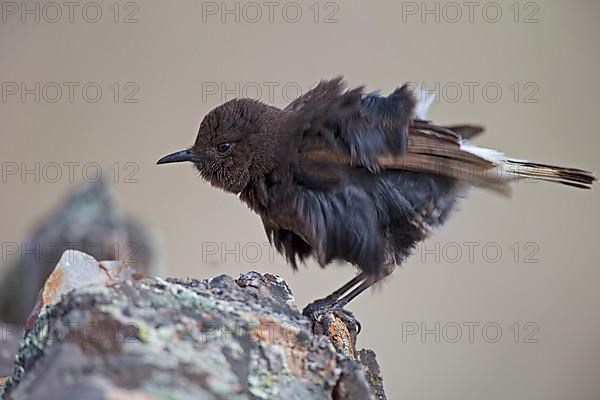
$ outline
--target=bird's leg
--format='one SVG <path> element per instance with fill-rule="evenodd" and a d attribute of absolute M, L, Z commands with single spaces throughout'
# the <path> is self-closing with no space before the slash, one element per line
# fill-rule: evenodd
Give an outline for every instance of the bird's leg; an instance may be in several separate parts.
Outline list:
<path fill-rule="evenodd" d="M 395 268 L 395 262 L 390 262 L 385 264 L 383 274 L 376 276 L 369 276 L 363 273 L 358 274 L 354 278 L 325 298 L 316 300 L 305 307 L 302 313 L 313 321 L 313 330 L 319 334 L 325 334 L 331 337 L 338 350 L 348 354 L 352 354 L 352 348 L 348 347 L 348 343 L 355 343 L 356 337 L 360 331 L 360 324 L 354 317 L 352 313 L 344 309 L 347 304 L 363 292 L 393 272 Z"/>
<path fill-rule="evenodd" d="M 316 300 L 307 305 L 303 310 L 303 314 L 310 317 L 323 310 L 328 310 L 333 308 L 337 308 L 337 305 L 342 297 L 357 285 L 362 283 L 366 279 L 365 274 L 361 272 L 345 284 L 327 296 Z"/>
<path fill-rule="evenodd" d="M 327 304 L 331 305 L 338 301 L 340 298 L 354 287 L 363 281 L 365 277 L 364 273 L 360 273 L 345 284 L 333 292 L 329 295 L 322 299 L 319 299 L 312 303 L 316 303 L 318 302 L 323 304 Z"/>
<path fill-rule="evenodd" d="M 345 307 L 347 304 L 363 292 L 392 273 L 396 269 L 396 264 L 392 259 L 384 265 L 384 269 L 382 274 L 378 276 L 369 276 L 363 273 L 361 273 L 352 280 L 329 296 L 336 295 L 336 301 L 333 306 L 341 308 Z M 359 283 L 360 284 L 348 293 L 345 293 Z M 342 289 L 344 289 L 342 293 Z"/>
<path fill-rule="evenodd" d="M 315 333 L 329 336 L 338 350 L 347 355 L 353 356 L 356 337 L 360 331 L 360 324 L 350 312 L 337 305 L 344 295 L 358 284 L 362 284 L 365 279 L 364 273 L 360 273 L 353 278 L 341 287 L 325 297 L 314 301 L 306 306 L 303 311 L 303 314 L 312 320 Z"/>
<path fill-rule="evenodd" d="M 380 280 L 376 278 L 372 277 L 366 277 L 360 284 L 360 285 L 355 288 L 347 294 L 336 301 L 334 305 L 336 307 L 343 308 L 351 301 L 363 292 L 372 286 Z"/>

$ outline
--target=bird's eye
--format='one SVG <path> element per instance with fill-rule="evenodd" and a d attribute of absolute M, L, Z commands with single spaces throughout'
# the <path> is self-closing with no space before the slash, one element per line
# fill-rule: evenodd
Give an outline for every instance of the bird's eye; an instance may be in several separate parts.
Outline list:
<path fill-rule="evenodd" d="M 222 143 L 218 145 L 217 146 L 217 150 L 222 153 L 223 153 L 227 151 L 231 148 L 231 144 L 229 143 Z"/>

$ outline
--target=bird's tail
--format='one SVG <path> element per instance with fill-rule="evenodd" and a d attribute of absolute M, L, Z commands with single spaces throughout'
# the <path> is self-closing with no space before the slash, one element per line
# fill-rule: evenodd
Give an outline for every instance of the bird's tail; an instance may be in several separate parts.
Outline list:
<path fill-rule="evenodd" d="M 597 179 L 592 172 L 578 169 L 533 162 L 508 157 L 499 151 L 478 147 L 467 141 L 483 132 L 483 128 L 470 125 L 459 125 L 446 128 L 459 136 L 458 148 L 452 146 L 452 140 L 448 141 L 447 132 L 442 131 L 436 126 L 426 121 L 428 110 L 435 98 L 435 94 L 427 91 L 423 85 L 416 87 L 414 93 L 417 103 L 415 114 L 418 119 L 423 120 L 412 124 L 416 129 L 410 134 L 408 153 L 414 153 L 400 162 L 393 160 L 390 164 L 394 166 L 399 165 L 415 170 L 423 170 L 423 166 L 439 164 L 440 168 L 434 168 L 434 172 L 468 181 L 474 185 L 495 190 L 504 193 L 508 191 L 508 182 L 524 179 L 533 179 L 558 183 L 579 188 L 590 189 Z M 464 152 L 477 156 L 478 160 L 466 157 Z M 420 166 L 412 169 L 411 157 L 415 159 L 413 164 Z"/>
<path fill-rule="evenodd" d="M 514 181 L 522 179 L 531 179 L 558 183 L 574 187 L 586 189 L 591 189 L 592 185 L 597 179 L 592 172 L 574 168 L 558 166 L 507 157 L 502 153 L 494 150 L 482 148 L 463 142 L 461 148 L 484 159 L 491 161 L 494 165 L 499 177 L 508 181 Z"/>
<path fill-rule="evenodd" d="M 552 165 L 530 162 L 528 161 L 508 159 L 503 162 L 501 167 L 517 179 L 522 178 L 530 178 L 544 181 L 553 182 L 584 189 L 591 189 L 592 185 L 597 179 L 591 172 L 573 168 L 556 166 Z"/>

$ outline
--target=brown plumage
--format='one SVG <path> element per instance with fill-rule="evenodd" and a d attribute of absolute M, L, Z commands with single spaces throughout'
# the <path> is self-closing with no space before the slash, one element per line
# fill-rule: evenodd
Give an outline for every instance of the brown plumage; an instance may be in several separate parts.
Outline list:
<path fill-rule="evenodd" d="M 323 267 L 334 260 L 344 260 L 358 267 L 359 275 L 323 301 L 313 304 L 317 308 L 334 305 L 342 306 L 374 283 L 391 272 L 394 266 L 404 260 L 418 242 L 426 238 L 433 228 L 443 224 L 458 199 L 470 185 L 506 193 L 511 182 L 521 178 L 540 179 L 588 189 L 596 179 L 590 172 L 509 158 L 498 152 L 473 146 L 467 142 L 484 130 L 473 125 L 441 126 L 426 120 L 421 106 L 406 85 L 385 97 L 377 94 L 364 94 L 362 88 L 345 91 L 340 77 L 320 84 L 282 109 L 247 99 L 232 100 L 211 111 L 202 122 L 194 145 L 189 149 L 166 156 L 159 163 L 192 161 L 203 178 L 215 186 L 235 194 L 261 217 L 267 236 L 295 269 L 297 262 L 313 255 Z"/>

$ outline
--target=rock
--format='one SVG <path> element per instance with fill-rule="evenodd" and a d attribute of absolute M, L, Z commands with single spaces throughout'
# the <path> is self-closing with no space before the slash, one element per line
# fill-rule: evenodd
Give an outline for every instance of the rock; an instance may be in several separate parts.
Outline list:
<path fill-rule="evenodd" d="M 21 326 L 13 324 L 4 324 L 0 323 L 0 378 L 9 375 L 12 369 L 14 362 L 24 330 Z"/>
<path fill-rule="evenodd" d="M 381 400 L 386 398 L 383 382 L 383 374 L 379 365 L 377 362 L 375 353 L 371 350 L 365 349 L 361 349 L 358 353 L 358 360 L 362 367 L 368 381 L 370 388 L 376 399 Z"/>
<path fill-rule="evenodd" d="M 79 271 L 67 271 L 71 264 L 62 264 L 63 274 L 60 279 L 50 278 L 43 291 L 51 296 L 22 342 L 14 368 L 5 385 L 2 400 L 39 399 L 125 399 L 129 400 L 142 399 L 385 399 L 379 367 L 372 352 L 361 350 L 352 357 L 337 351 L 329 337 L 313 333 L 313 322 L 299 312 L 287 284 L 280 277 L 250 271 L 236 279 L 224 274 L 209 280 L 184 279 L 134 278 L 119 282 L 101 278 L 92 260 L 78 261 Z M 79 285 L 71 279 L 88 270 L 107 285 Z M 59 297 L 63 288 L 69 291 Z"/>
<path fill-rule="evenodd" d="M 114 282 L 121 282 L 132 278 L 135 272 L 130 266 L 120 261 L 98 261 L 88 254 L 74 250 L 67 250 L 63 254 L 58 263 L 46 281 L 46 283 L 41 290 L 34 308 L 27 321 L 26 328 L 27 330 L 31 329 L 40 312 L 60 300 L 61 296 L 76 288 L 95 285 L 101 285 L 105 286 Z"/>
<path fill-rule="evenodd" d="M 124 260 L 136 270 L 151 275 L 159 274 L 157 239 L 147 228 L 126 215 L 120 206 L 109 184 L 102 180 L 92 183 L 80 184 L 59 208 L 38 225 L 28 238 L 20 243 L 3 243 L 4 256 L 9 256 L 10 265 L 3 266 L 2 271 L 6 271 L 0 278 L 0 321 L 7 323 L 23 324 L 36 302 L 37 295 L 64 251 L 70 249 L 83 251 L 100 260 Z"/>

